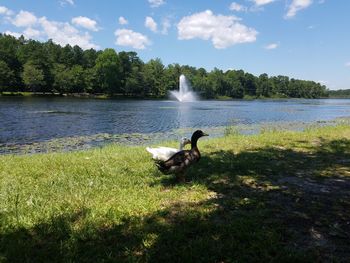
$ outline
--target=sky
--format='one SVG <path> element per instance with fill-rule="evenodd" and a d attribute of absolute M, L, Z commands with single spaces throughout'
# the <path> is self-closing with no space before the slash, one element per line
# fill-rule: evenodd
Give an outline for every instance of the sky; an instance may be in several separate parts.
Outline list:
<path fill-rule="evenodd" d="M 204 68 L 211 71 L 215 67 L 225 71 L 229 69 L 241 69 L 256 75 L 266 73 L 271 76 L 284 75 L 295 78 L 316 81 L 325 85 L 330 89 L 350 89 L 350 0 L 237 0 L 233 1 L 219 0 L 58 0 L 0 0 L 0 32 L 17 36 L 22 34 L 27 38 L 43 41 L 50 39 L 61 45 L 78 45 L 84 49 L 94 48 L 98 49 L 113 48 L 117 51 L 136 51 L 141 59 L 146 62 L 153 58 L 160 58 L 165 65 L 176 63 Z"/>

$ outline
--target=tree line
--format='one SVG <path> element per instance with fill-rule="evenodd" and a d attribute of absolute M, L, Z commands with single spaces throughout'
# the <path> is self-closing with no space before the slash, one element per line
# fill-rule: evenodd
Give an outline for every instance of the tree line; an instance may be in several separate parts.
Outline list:
<path fill-rule="evenodd" d="M 329 95 L 330 97 L 339 98 L 350 98 L 350 89 L 347 89 L 343 90 L 331 90 L 329 91 Z"/>
<path fill-rule="evenodd" d="M 313 98 L 326 97 L 328 93 L 327 87 L 313 81 L 293 79 L 286 76 L 270 76 L 263 74 L 256 76 L 242 70 L 231 70 L 223 71 L 216 68 L 210 71 L 203 68 L 198 68 L 186 65 L 172 64 L 165 66 L 160 59 L 152 59 L 145 63 L 138 56 L 136 52 L 126 52 L 122 51 L 118 53 L 113 49 L 97 50 L 91 49 L 83 50 L 78 46 L 67 45 L 63 47 L 50 40 L 44 43 L 33 40 L 27 40 L 22 36 L 18 38 L 4 34 L 0 34 L 0 92 L 14 92 L 25 91 L 66 94 L 75 93 L 103 94 L 138 97 L 154 97 L 159 98 L 166 97 L 169 91 L 178 89 L 180 75 L 184 74 L 188 79 L 194 91 L 199 92 L 202 98 L 217 98 L 221 96 L 236 98 L 253 97 L 276 97 Z"/>

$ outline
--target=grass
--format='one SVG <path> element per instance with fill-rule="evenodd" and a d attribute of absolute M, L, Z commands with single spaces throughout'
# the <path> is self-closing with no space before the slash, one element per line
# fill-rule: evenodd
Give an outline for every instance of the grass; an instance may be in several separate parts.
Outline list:
<path fill-rule="evenodd" d="M 1 91 L 0 96 L 21 96 L 28 97 L 33 95 L 33 93 L 31 92 L 2 92 Z"/>
<path fill-rule="evenodd" d="M 186 183 L 177 183 L 172 176 L 165 176 L 159 173 L 144 148 L 112 145 L 99 149 L 78 152 L 39 154 L 21 156 L 11 155 L 0 156 L 0 262 L 324 262 L 346 262 L 350 257 L 350 193 L 350 126 L 340 125 L 334 127 L 312 128 L 302 132 L 266 131 L 260 135 L 246 136 L 229 131 L 226 137 L 199 141 L 202 157 L 201 161 L 188 170 Z M 168 145 L 176 146 L 175 142 Z"/>
<path fill-rule="evenodd" d="M 149 96 L 145 97 L 134 95 L 116 94 L 110 95 L 112 94 L 105 94 L 101 93 L 97 94 L 89 93 L 66 93 L 62 94 L 55 92 L 56 93 L 48 92 L 28 92 L 18 91 L 14 92 L 4 91 L 5 92 L 0 92 L 0 96 L 7 97 L 62 97 L 69 97 L 73 98 L 90 99 L 107 99 L 130 100 L 130 99 L 137 100 L 160 100 L 164 99 L 164 98 L 153 96 Z"/>
<path fill-rule="evenodd" d="M 233 100 L 233 98 L 229 96 L 221 95 L 219 95 L 214 98 L 217 100 Z"/>

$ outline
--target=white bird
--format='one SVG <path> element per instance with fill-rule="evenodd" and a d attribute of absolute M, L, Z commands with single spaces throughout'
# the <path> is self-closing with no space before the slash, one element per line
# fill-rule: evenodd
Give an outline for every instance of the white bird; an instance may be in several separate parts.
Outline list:
<path fill-rule="evenodd" d="M 187 144 L 191 144 L 191 140 L 190 140 L 187 138 L 182 138 L 180 141 L 180 145 L 179 149 L 169 147 L 165 147 L 161 146 L 156 148 L 152 148 L 148 147 L 146 149 L 148 152 L 152 154 L 152 158 L 155 160 L 164 161 L 168 160 L 168 159 L 178 152 L 183 150 L 184 146 Z"/>

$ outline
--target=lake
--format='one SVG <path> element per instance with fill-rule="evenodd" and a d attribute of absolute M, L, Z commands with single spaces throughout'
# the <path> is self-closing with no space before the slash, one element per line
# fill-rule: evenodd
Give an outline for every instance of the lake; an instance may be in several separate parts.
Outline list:
<path fill-rule="evenodd" d="M 268 100 L 260 100 L 244 101 L 240 100 L 224 101 L 206 100 L 190 103 L 180 103 L 176 101 L 160 100 L 108 100 L 65 98 L 28 98 L 0 97 L 0 153 L 14 153 L 23 151 L 28 152 L 36 152 L 40 151 L 82 149 L 105 144 L 111 142 L 117 142 L 134 144 L 149 143 L 166 139 L 176 139 L 184 135 L 189 136 L 193 130 L 200 128 L 212 131 L 213 135 L 219 135 L 223 133 L 225 127 L 232 125 L 244 127 L 277 123 L 282 124 L 288 124 L 292 127 L 299 123 L 308 124 L 318 122 L 328 122 L 340 118 L 350 118 L 350 99 L 324 99 L 310 100 L 306 99 Z"/>

